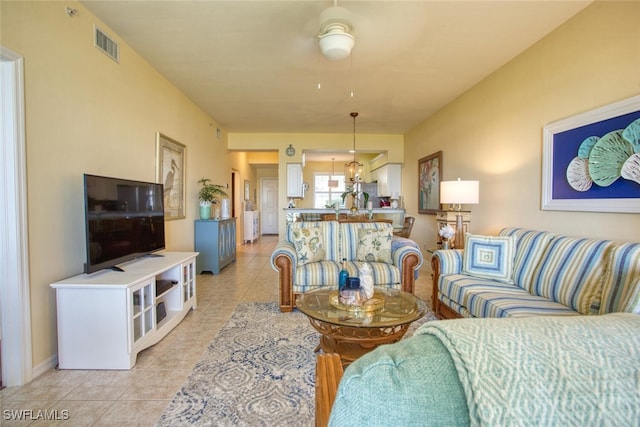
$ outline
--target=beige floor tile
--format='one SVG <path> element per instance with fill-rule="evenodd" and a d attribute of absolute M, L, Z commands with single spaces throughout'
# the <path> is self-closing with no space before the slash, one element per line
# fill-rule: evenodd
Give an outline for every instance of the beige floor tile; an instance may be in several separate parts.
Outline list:
<path fill-rule="evenodd" d="M 153 426 L 156 422 L 170 401 L 168 400 L 137 400 L 133 401 L 116 401 L 92 426 L 99 427 L 121 427 L 125 426 L 129 427 L 138 426 Z"/>
<path fill-rule="evenodd" d="M 119 400 L 129 401 L 138 400 L 170 400 L 175 395 L 186 378 L 191 373 L 192 365 L 187 369 L 176 369 L 162 370 L 156 367 L 152 369 L 140 369 L 136 370 L 137 377 L 135 382 L 128 387 L 120 397 Z"/>

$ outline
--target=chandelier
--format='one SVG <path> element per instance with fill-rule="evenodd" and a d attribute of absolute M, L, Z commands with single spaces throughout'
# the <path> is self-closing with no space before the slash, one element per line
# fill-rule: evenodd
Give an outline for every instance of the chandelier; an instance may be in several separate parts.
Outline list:
<path fill-rule="evenodd" d="M 349 180 L 353 183 L 360 181 L 360 175 L 362 171 L 363 164 L 359 163 L 356 158 L 356 149 L 355 145 L 356 137 L 356 133 L 355 122 L 359 112 L 351 112 L 350 115 L 353 119 L 353 149 L 349 152 L 353 152 L 353 160 L 345 165 L 345 178 Z"/>

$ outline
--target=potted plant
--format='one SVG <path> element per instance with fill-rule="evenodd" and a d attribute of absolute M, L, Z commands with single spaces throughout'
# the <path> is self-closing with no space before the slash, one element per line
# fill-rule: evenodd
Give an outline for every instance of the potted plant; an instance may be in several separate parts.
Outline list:
<path fill-rule="evenodd" d="M 227 193 L 223 189 L 223 185 L 212 184 L 210 179 L 206 178 L 202 178 L 197 182 L 202 185 L 198 193 L 200 204 L 200 219 L 211 219 L 211 204 L 217 204 L 220 196 L 227 196 Z"/>
<path fill-rule="evenodd" d="M 366 206 L 369 198 L 369 194 L 360 190 L 360 184 L 353 185 L 347 186 L 345 191 L 343 192 L 341 196 L 343 204 L 345 203 L 345 200 L 348 195 L 351 195 L 353 198 L 352 206 L 350 210 L 353 212 L 357 211 L 360 208 Z M 361 200 L 361 196 L 365 200 L 363 201 Z M 363 202 L 361 206 L 360 202 Z"/>

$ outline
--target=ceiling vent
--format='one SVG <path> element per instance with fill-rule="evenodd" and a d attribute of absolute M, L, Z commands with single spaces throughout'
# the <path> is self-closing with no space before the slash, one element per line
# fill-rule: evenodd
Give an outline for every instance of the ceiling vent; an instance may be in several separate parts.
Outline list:
<path fill-rule="evenodd" d="M 119 45 L 105 33 L 96 26 L 94 26 L 95 40 L 95 46 L 115 61 L 119 63 Z"/>

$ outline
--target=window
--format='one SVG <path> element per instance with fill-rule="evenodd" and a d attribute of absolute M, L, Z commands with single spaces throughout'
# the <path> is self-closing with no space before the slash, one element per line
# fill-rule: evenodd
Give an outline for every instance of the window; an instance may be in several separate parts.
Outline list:
<path fill-rule="evenodd" d="M 325 208 L 333 203 L 337 203 L 342 207 L 342 200 L 341 196 L 345 189 L 345 179 L 344 175 L 333 175 L 326 173 L 316 173 L 314 176 L 314 208 Z M 330 188 L 328 184 L 330 179 L 334 179 L 338 181 L 338 187 Z"/>

